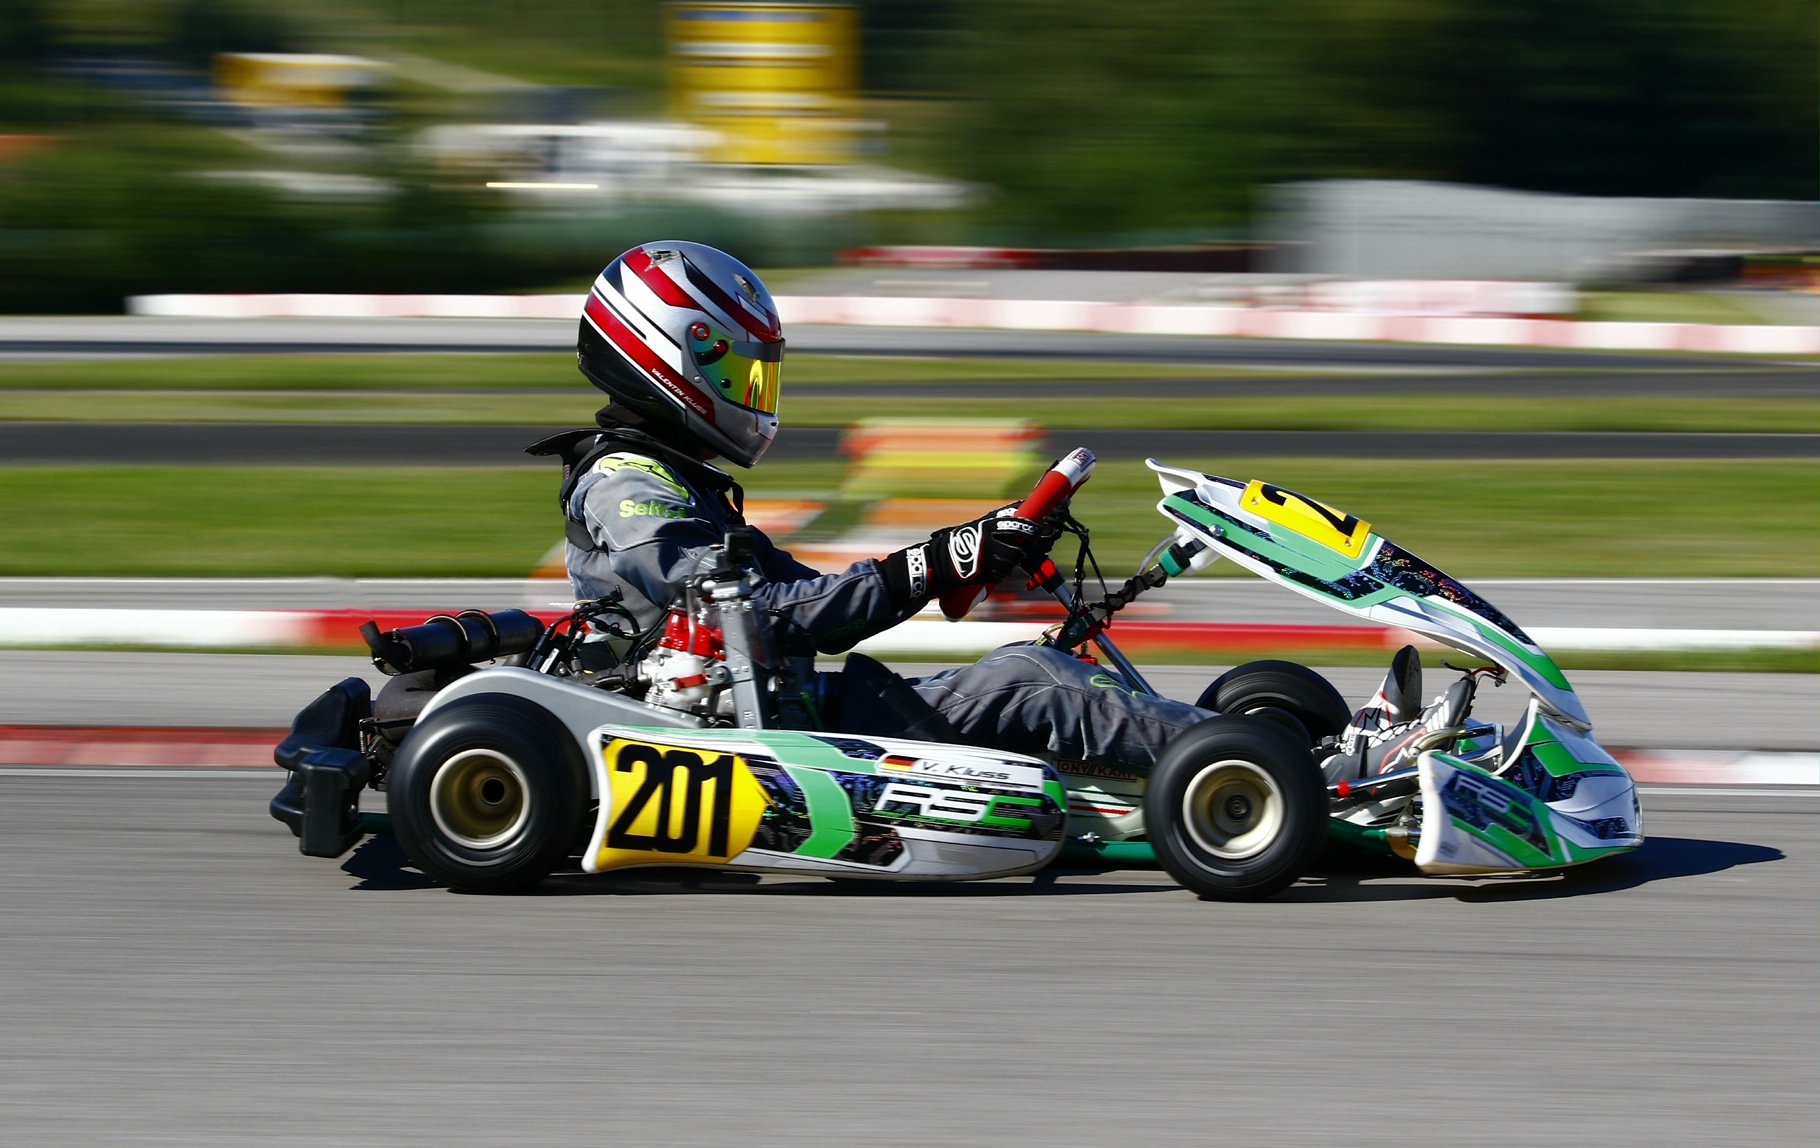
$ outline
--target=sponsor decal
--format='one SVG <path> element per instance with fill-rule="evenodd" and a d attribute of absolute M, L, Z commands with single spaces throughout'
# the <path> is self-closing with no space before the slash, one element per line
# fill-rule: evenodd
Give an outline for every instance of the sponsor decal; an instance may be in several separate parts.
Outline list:
<path fill-rule="evenodd" d="M 635 470 L 651 475 L 685 499 L 690 497 L 689 492 L 661 462 L 651 458 L 626 452 L 620 452 L 603 457 L 596 464 L 596 469 L 603 473 L 613 473 L 623 470 Z"/>
<path fill-rule="evenodd" d="M 1247 484 L 1238 504 L 1245 510 L 1354 559 L 1359 558 L 1371 527 L 1355 517 L 1292 491 L 1259 481 Z"/>
<path fill-rule="evenodd" d="M 1547 836 L 1523 796 L 1511 789 L 1463 769 L 1456 769 L 1441 789 L 1440 795 L 1446 811 L 1460 822 L 1481 831 L 1496 825 L 1526 842 L 1546 856 L 1550 854 Z"/>
<path fill-rule="evenodd" d="M 1140 691 L 1124 682 L 1105 673 L 1098 673 L 1089 678 L 1089 684 L 1097 688 L 1114 690 L 1127 696 L 1135 698 L 1140 696 Z"/>
<path fill-rule="evenodd" d="M 619 518 L 654 517 L 666 519 L 680 519 L 691 517 L 689 507 L 671 505 L 655 500 L 642 502 L 626 499 L 619 503 Z"/>
<path fill-rule="evenodd" d="M 950 561 L 958 577 L 963 580 L 971 579 L 977 575 L 980 558 L 981 542 L 981 525 L 973 525 L 952 531 L 949 538 L 949 551 Z"/>
<path fill-rule="evenodd" d="M 608 790 L 602 797 L 601 819 L 606 827 L 595 859 L 598 870 L 643 864 L 720 863 L 728 860 L 751 846 L 768 803 L 767 795 L 744 761 L 736 755 L 648 742 L 612 739 L 602 747 Z"/>
<path fill-rule="evenodd" d="M 906 564 L 912 598 L 923 598 L 928 593 L 928 568 L 926 546 L 915 546 L 905 550 Z"/>
<path fill-rule="evenodd" d="M 1019 809 L 1041 809 L 1043 802 L 1041 798 L 995 795 L 893 782 L 880 791 L 874 812 L 878 816 L 899 817 L 907 815 L 885 807 L 889 805 L 907 806 L 911 811 L 907 816 L 923 819 L 987 826 L 1017 831 L 1029 830 L 1032 823 L 1028 818 L 1006 815 Z"/>
<path fill-rule="evenodd" d="M 1088 777 L 1134 783 L 1141 781 L 1140 775 L 1101 764 L 1075 760 L 1065 760 L 1056 762 L 1056 769 L 1067 776 Z"/>
<path fill-rule="evenodd" d="M 1071 816 L 1094 816 L 1111 819 L 1126 816 L 1137 812 L 1137 806 L 1104 799 L 1088 800 L 1070 799 L 1068 810 Z"/>
<path fill-rule="evenodd" d="M 1039 769 L 1010 763 L 946 761 L 911 757 L 899 754 L 887 754 L 878 759 L 878 769 L 885 771 L 941 779 L 971 785 L 985 785 L 1017 788 L 1040 789 L 1044 777 Z"/>

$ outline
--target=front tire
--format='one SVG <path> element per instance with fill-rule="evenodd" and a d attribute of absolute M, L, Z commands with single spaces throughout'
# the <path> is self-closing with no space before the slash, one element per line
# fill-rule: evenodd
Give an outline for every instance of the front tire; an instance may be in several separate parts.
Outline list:
<path fill-rule="evenodd" d="M 457 890 L 482 893 L 511 893 L 535 884 L 563 862 L 578 835 L 588 789 L 582 752 L 561 724 L 543 708 L 515 696 L 478 695 L 435 712 L 412 729 L 391 764 L 386 799 L 396 837 L 406 853 L 427 875 Z"/>
<path fill-rule="evenodd" d="M 1148 835 L 1160 865 L 1178 882 L 1205 900 L 1246 901 L 1265 899 L 1287 887 L 1308 870 L 1325 839 L 1327 804 L 1322 776 L 1296 738 L 1279 725 L 1261 717 L 1214 717 L 1183 732 L 1166 748 L 1146 785 L 1145 810 Z"/>
<path fill-rule="evenodd" d="M 1348 726 L 1353 713 L 1336 688 L 1319 673 L 1301 664 L 1282 660 L 1267 659 L 1245 663 L 1226 672 L 1209 685 L 1196 703 L 1199 707 L 1223 714 L 1268 717 L 1294 733 L 1306 732 L 1309 747 L 1317 745 L 1326 737 L 1337 737 Z"/>

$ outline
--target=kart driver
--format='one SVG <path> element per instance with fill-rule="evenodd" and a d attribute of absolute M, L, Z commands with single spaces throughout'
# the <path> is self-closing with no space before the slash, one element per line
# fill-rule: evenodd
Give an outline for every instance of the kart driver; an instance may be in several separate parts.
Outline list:
<path fill-rule="evenodd" d="M 612 401 L 597 414 L 598 428 L 555 435 L 529 448 L 531 453 L 562 455 L 567 568 L 577 600 L 598 598 L 617 588 L 642 627 L 656 623 L 689 580 L 716 567 L 726 531 L 743 524 L 739 484 L 705 460 L 718 457 L 749 469 L 761 459 L 777 433 L 784 340 L 774 300 L 754 272 L 722 251 L 688 241 L 641 244 L 612 261 L 593 284 L 578 331 L 578 368 Z M 1046 752 L 1144 774 L 1175 733 L 1210 716 L 1205 709 L 1141 693 L 1099 667 L 1052 648 L 1021 644 L 1002 647 L 970 666 L 905 681 L 869 658 L 849 656 L 837 701 L 820 715 L 835 732 L 957 741 L 1029 754 Z M 996 584 L 1017 570 L 1034 568 L 1057 538 L 1060 526 L 995 514 L 937 531 L 926 541 L 827 575 L 806 567 L 754 530 L 752 563 L 764 579 L 752 603 L 772 620 L 774 638 L 785 655 L 836 654 L 907 619 L 950 588 Z"/>

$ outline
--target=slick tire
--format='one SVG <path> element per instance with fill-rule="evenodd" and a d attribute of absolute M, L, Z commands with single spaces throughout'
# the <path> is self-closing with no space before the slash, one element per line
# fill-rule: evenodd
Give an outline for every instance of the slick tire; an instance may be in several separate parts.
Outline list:
<path fill-rule="evenodd" d="M 1269 718 L 1294 733 L 1306 736 L 1305 748 L 1317 745 L 1325 738 L 1339 735 L 1351 721 L 1352 711 L 1335 687 L 1316 671 L 1292 661 L 1260 660 L 1239 665 L 1210 683 L 1196 705 L 1225 715 L 1252 715 Z"/>
<path fill-rule="evenodd" d="M 562 864 L 578 835 L 588 793 L 584 759 L 579 747 L 554 717 L 533 703 L 508 695 L 482 694 L 438 710 L 412 728 L 394 759 L 388 776 L 387 803 L 395 834 L 403 850 L 427 875 L 455 889 L 475 893 L 510 893 L 530 887 Z"/>
<path fill-rule="evenodd" d="M 1160 865 L 1181 884 L 1205 900 L 1250 901 L 1268 898 L 1289 886 L 1308 869 L 1326 837 L 1327 803 L 1322 775 L 1296 737 L 1271 720 L 1247 716 L 1219 716 L 1187 729 L 1169 744 L 1147 781 L 1145 803 L 1146 830 Z"/>

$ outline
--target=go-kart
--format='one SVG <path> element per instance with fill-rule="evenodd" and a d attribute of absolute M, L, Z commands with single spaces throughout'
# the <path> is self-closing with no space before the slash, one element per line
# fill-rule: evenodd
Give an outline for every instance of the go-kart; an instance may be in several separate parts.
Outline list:
<path fill-rule="evenodd" d="M 521 611 L 465 612 L 386 633 L 362 627 L 376 666 L 393 676 L 375 699 L 359 677 L 338 683 L 301 712 L 274 756 L 290 775 L 270 807 L 310 855 L 339 857 L 367 831 L 386 826 L 424 873 L 457 889 L 517 891 L 570 864 L 589 874 L 658 865 L 883 880 L 983 880 L 1033 872 L 1068 854 L 1110 864 L 1151 859 L 1203 899 L 1251 900 L 1276 894 L 1307 871 L 1327 838 L 1408 858 L 1426 873 L 1514 873 L 1576 865 L 1641 845 L 1641 816 L 1631 778 L 1591 737 L 1591 723 L 1564 675 L 1517 625 L 1464 586 L 1337 510 L 1282 488 L 1175 468 L 1153 461 L 1171 530 L 1135 577 L 1087 595 L 1088 531 L 1068 518 L 1081 544 L 1071 583 L 1048 559 L 1029 578 L 1066 610 L 1041 641 L 1086 659 L 1094 646 L 1123 689 L 1155 693 L 1108 635 L 1119 609 L 1220 557 L 1335 608 L 1434 639 L 1485 660 L 1424 706 L 1417 650 L 1401 650 L 1376 697 L 1355 713 L 1320 674 L 1290 661 L 1251 662 L 1220 676 L 1198 699 L 1210 718 L 1176 737 L 1147 778 L 1083 761 L 1050 760 L 940 741 L 839 732 L 837 686 L 891 693 L 893 677 L 861 658 L 837 676 L 779 653 L 766 620 L 753 606 L 748 538 L 729 533 L 715 570 L 695 580 L 658 625 L 644 628 L 614 599 L 593 600 L 546 624 Z M 1077 449 L 1051 469 L 1014 513 L 1037 519 L 1054 513 L 1092 473 L 1092 453 Z M 1478 683 L 1515 676 L 1531 693 L 1525 716 L 1508 731 L 1471 716 Z M 964 617 L 981 592 L 963 589 L 942 601 L 944 614 Z M 360 794 L 383 790 L 387 814 L 361 814 Z"/>

